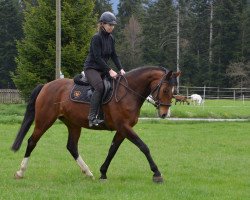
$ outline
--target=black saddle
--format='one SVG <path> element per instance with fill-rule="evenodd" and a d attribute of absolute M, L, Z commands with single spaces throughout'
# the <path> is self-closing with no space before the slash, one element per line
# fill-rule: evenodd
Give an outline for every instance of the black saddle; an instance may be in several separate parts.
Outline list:
<path fill-rule="evenodd" d="M 86 77 L 84 76 L 85 75 L 79 74 L 74 77 L 74 83 L 75 83 L 70 93 L 70 99 L 73 101 L 81 103 L 90 103 L 90 100 L 93 93 L 94 89 L 88 82 Z M 104 92 L 102 100 L 102 104 L 105 104 L 109 102 L 113 94 L 113 87 L 114 82 L 112 78 L 108 77 L 104 77 L 103 81 L 104 83 Z"/>

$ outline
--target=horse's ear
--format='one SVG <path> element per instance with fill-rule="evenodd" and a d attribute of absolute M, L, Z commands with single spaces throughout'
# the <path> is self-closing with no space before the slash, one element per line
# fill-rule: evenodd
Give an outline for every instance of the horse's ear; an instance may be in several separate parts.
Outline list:
<path fill-rule="evenodd" d="M 169 71 L 166 76 L 166 79 L 169 80 L 170 80 L 171 76 L 172 78 L 173 71 Z"/>

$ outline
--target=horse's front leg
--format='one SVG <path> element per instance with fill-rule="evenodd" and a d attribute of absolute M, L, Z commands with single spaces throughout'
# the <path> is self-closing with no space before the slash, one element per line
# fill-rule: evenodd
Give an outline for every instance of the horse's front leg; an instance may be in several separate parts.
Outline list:
<path fill-rule="evenodd" d="M 80 137 L 81 129 L 80 127 L 72 127 L 69 125 L 67 125 L 69 134 L 68 137 L 67 148 L 70 153 L 76 161 L 80 168 L 81 168 L 82 172 L 86 174 L 86 176 L 91 178 L 94 179 L 94 177 L 92 173 L 87 165 L 79 154 L 78 151 L 78 142 Z"/>
<path fill-rule="evenodd" d="M 107 178 L 106 174 L 109 166 L 120 145 L 123 142 L 124 138 L 119 132 L 116 132 L 116 133 L 113 139 L 107 156 L 105 160 L 100 169 L 101 175 L 100 180 L 106 180 Z"/>
<path fill-rule="evenodd" d="M 151 170 L 154 172 L 153 179 L 154 182 L 159 183 L 163 182 L 163 178 L 157 166 L 153 160 L 148 147 L 139 137 L 133 130 L 131 127 L 124 127 L 125 130 L 124 131 L 126 134 L 126 138 L 136 145 L 144 154 L 146 157 L 149 163 Z"/>

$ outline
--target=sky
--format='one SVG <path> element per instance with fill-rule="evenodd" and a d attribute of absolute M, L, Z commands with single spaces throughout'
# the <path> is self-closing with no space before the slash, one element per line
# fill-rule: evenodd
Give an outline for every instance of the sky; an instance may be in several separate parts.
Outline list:
<path fill-rule="evenodd" d="M 119 0 L 113 0 L 109 1 L 113 4 L 112 5 L 115 15 L 116 14 L 118 13 L 117 8 L 117 6 L 119 2 Z"/>

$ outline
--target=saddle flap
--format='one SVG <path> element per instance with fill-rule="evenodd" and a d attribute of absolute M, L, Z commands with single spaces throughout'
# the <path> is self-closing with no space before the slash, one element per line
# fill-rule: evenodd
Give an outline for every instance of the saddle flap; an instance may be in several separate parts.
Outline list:
<path fill-rule="evenodd" d="M 79 85 L 83 85 L 88 86 L 89 84 L 88 80 L 87 80 L 86 76 L 82 75 L 83 74 L 80 74 L 76 75 L 73 79 L 75 84 Z"/>

